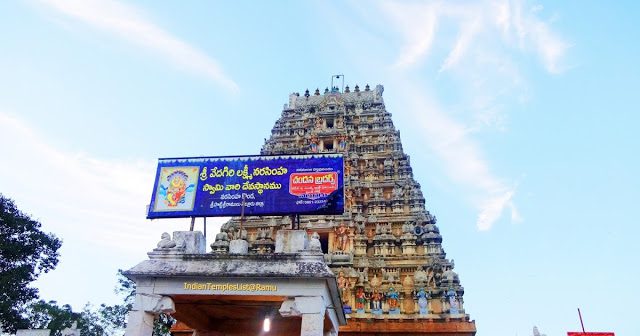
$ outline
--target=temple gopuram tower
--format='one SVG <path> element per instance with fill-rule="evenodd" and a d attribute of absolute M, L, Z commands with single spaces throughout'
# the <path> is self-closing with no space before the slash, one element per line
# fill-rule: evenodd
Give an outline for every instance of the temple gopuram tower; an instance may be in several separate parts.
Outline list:
<path fill-rule="evenodd" d="M 326 262 L 336 275 L 344 311 L 349 323 L 339 329 L 341 334 L 358 335 L 475 335 L 476 329 L 464 307 L 464 289 L 454 269 L 453 260 L 447 259 L 435 217 L 427 209 L 420 185 L 414 178 L 409 156 L 403 150 L 399 131 L 395 128 L 383 99 L 383 85 L 377 85 L 373 90 L 367 85 L 361 90 L 357 84 L 352 91 L 347 85 L 342 92 L 337 88 L 326 89 L 322 95 L 317 88 L 313 94 L 307 90 L 304 94 L 292 93 L 280 116 L 261 150 L 261 155 L 342 153 L 344 158 L 345 192 L 345 213 L 341 216 L 301 216 L 298 224 L 291 217 L 248 217 L 243 222 L 252 253 L 266 254 L 274 252 L 274 233 L 279 229 L 288 229 L 296 226 L 319 238 Z M 239 218 L 234 218 L 222 226 L 223 232 L 239 227 Z M 217 242 L 211 245 L 215 253 L 227 253 L 223 242 Z"/>

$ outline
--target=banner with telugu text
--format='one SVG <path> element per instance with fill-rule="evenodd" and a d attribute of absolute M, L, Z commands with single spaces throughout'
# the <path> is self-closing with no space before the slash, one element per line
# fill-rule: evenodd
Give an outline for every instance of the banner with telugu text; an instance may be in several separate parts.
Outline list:
<path fill-rule="evenodd" d="M 147 218 L 239 216 L 243 210 L 246 216 L 267 215 L 314 214 L 336 215 L 344 213 L 343 166 L 343 156 L 338 154 L 325 155 L 295 155 L 179 158 L 159 159 L 153 192 Z"/>

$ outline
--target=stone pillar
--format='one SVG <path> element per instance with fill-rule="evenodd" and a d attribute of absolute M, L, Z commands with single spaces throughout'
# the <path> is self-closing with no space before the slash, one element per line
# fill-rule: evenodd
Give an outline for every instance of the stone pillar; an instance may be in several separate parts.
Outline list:
<path fill-rule="evenodd" d="M 148 313 L 144 311 L 139 311 L 133 310 L 128 313 L 127 327 L 125 332 L 125 336 L 151 336 L 153 332 L 153 328 L 155 317 L 155 315 Z"/>
<path fill-rule="evenodd" d="M 144 294 L 140 293 L 136 295 L 134 304 L 128 316 L 128 321 L 125 336 L 152 336 L 153 328 L 155 318 L 161 313 L 171 314 L 175 312 L 175 307 L 174 303 L 170 297 L 153 294 Z"/>
<path fill-rule="evenodd" d="M 298 316 L 302 317 L 300 336 L 324 336 L 324 318 L 326 306 L 322 297 L 318 296 L 312 297 L 297 297 L 284 301 L 279 311 L 283 317 Z M 337 334 L 337 327 L 335 324 L 332 329 L 326 334 L 330 335 Z"/>
<path fill-rule="evenodd" d="M 323 329 L 323 321 L 324 317 L 323 314 L 316 313 L 314 314 L 302 314 L 302 320 L 301 327 L 300 336 L 324 336 Z"/>

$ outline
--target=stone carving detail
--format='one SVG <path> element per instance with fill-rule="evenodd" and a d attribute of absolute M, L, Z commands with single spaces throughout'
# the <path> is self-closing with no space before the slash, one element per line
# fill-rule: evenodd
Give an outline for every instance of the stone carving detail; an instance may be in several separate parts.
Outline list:
<path fill-rule="evenodd" d="M 346 253 L 349 240 L 349 229 L 346 227 L 344 222 L 341 222 L 339 226 L 334 229 L 336 235 L 335 244 L 336 250 L 337 250 L 341 251 Z"/>
<path fill-rule="evenodd" d="M 316 252 L 321 251 L 321 246 L 320 237 L 318 233 L 317 232 L 313 232 L 310 239 L 308 248 L 310 251 L 314 251 Z"/>
<path fill-rule="evenodd" d="M 163 232 L 161 236 L 161 240 L 158 242 L 157 247 L 159 249 L 168 249 L 175 248 L 177 244 L 176 243 L 167 232 Z"/>
<path fill-rule="evenodd" d="M 216 235 L 214 243 L 211 244 L 212 252 L 215 253 L 227 253 L 229 249 L 230 238 L 228 233 L 225 231 L 221 231 Z"/>
<path fill-rule="evenodd" d="M 419 314 L 424 315 L 428 313 L 428 301 L 429 295 L 425 292 L 424 288 L 420 288 L 416 294 L 416 298 L 418 299 Z"/>

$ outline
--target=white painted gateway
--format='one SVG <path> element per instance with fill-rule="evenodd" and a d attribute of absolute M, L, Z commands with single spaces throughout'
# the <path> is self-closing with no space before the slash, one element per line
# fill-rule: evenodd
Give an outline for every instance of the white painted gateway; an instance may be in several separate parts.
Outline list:
<path fill-rule="evenodd" d="M 229 254 L 206 253 L 204 236 L 199 232 L 174 232 L 173 239 L 164 236 L 158 247 L 148 254 L 149 258 L 124 273 L 135 282 L 137 287 L 135 305 L 130 313 L 126 336 L 151 336 L 154 319 L 161 313 L 169 313 L 198 336 L 231 335 L 337 335 L 339 326 L 347 324 L 335 276 L 326 264 L 318 243 L 313 237 L 310 243 L 305 230 L 282 230 L 277 233 L 276 250 L 281 253 L 265 254 L 249 254 L 242 241 L 231 241 L 232 246 Z"/>

